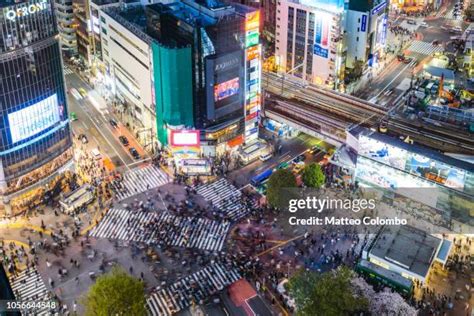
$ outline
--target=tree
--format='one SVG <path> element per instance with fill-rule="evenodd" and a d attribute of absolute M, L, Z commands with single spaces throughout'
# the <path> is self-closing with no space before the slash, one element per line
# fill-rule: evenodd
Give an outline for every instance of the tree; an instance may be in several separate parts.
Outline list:
<path fill-rule="evenodd" d="M 267 199 L 268 203 L 274 207 L 283 207 L 287 205 L 288 198 L 288 194 L 283 194 L 284 189 L 297 187 L 296 179 L 294 175 L 290 170 L 286 169 L 279 169 L 273 173 L 270 177 L 268 182 L 267 193 Z"/>
<path fill-rule="evenodd" d="M 348 267 L 340 267 L 339 269 L 320 274 L 309 271 L 299 271 L 288 281 L 289 293 L 295 300 L 297 315 L 306 316 L 334 316 L 354 314 L 358 312 L 366 311 L 368 303 L 366 298 L 355 294 L 352 288 L 351 280 L 353 277 L 353 273 Z"/>
<path fill-rule="evenodd" d="M 356 293 L 357 293 L 365 297 L 369 302 L 369 311 L 374 315 L 412 316 L 417 315 L 417 310 L 406 302 L 401 295 L 386 288 L 383 291 L 377 292 L 363 278 L 359 277 L 353 279 L 351 282 Z"/>
<path fill-rule="evenodd" d="M 316 188 L 320 188 L 325 182 L 325 176 L 322 170 L 321 171 L 321 166 L 317 163 L 312 163 L 306 166 L 305 166 L 302 172 L 302 178 L 303 182 L 307 187 Z"/>
<path fill-rule="evenodd" d="M 97 278 L 96 283 L 90 287 L 83 300 L 86 315 L 135 315 L 139 316 L 148 314 L 145 307 L 146 302 L 145 297 L 145 291 L 143 282 L 126 273 L 122 268 L 114 267 L 110 272 Z"/>

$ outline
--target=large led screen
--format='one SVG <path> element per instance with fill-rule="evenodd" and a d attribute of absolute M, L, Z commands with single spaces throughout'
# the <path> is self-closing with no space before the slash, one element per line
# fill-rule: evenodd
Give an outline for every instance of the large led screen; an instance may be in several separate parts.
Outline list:
<path fill-rule="evenodd" d="M 190 131 L 180 130 L 178 131 L 171 131 L 170 138 L 170 142 L 172 146 L 200 146 L 200 132 L 194 130 Z"/>
<path fill-rule="evenodd" d="M 214 85 L 214 98 L 215 102 L 222 100 L 238 93 L 239 91 L 239 78 L 237 77 L 219 84 Z"/>
<path fill-rule="evenodd" d="M 56 123 L 60 121 L 60 117 L 57 94 L 55 94 L 39 102 L 18 111 L 8 114 L 8 118 L 12 142 L 15 143 L 28 138 L 52 126 Z"/>

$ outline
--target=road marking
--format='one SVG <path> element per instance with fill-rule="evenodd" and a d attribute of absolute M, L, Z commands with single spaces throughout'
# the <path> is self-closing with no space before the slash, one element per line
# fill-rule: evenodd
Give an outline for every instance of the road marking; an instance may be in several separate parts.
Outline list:
<path fill-rule="evenodd" d="M 400 71 L 385 87 L 374 97 L 377 98 L 394 82 L 400 75 L 402 75 L 405 70 L 410 66 L 411 66 L 413 61 L 412 61 L 404 67 L 402 71 Z"/>

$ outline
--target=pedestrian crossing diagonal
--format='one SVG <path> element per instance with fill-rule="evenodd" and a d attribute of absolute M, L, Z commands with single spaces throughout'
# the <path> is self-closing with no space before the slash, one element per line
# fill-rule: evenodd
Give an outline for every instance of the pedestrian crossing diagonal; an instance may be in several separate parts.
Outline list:
<path fill-rule="evenodd" d="M 113 180 L 111 184 L 112 189 L 115 193 L 116 197 L 119 201 L 153 188 L 161 186 L 169 182 L 169 178 L 167 174 L 157 166 L 153 165 L 146 166 L 148 167 L 134 169 L 124 173 L 122 180 Z"/>
<path fill-rule="evenodd" d="M 63 67 L 64 71 L 64 75 L 70 75 L 74 73 L 71 69 L 65 66 Z"/>
<path fill-rule="evenodd" d="M 430 43 L 416 40 L 412 42 L 412 43 L 408 49 L 409 51 L 426 55 L 430 55 L 436 52 L 439 52 L 444 50 L 442 46 L 433 45 Z"/>
<path fill-rule="evenodd" d="M 28 302 L 38 302 L 43 301 L 47 303 L 52 301 L 51 295 L 49 290 L 48 290 L 36 268 L 29 268 L 31 269 L 26 269 L 17 274 L 16 276 L 12 275 L 9 276 L 11 287 L 17 301 Z M 34 315 L 51 315 L 52 313 L 51 308 L 47 306 L 42 308 L 36 309 L 34 311 Z M 21 313 L 24 315 L 28 315 L 28 313 Z"/>
<path fill-rule="evenodd" d="M 247 203 L 242 198 L 242 192 L 236 188 L 225 179 L 223 178 L 211 183 L 207 183 L 199 185 L 195 188 L 197 193 L 202 196 L 208 201 L 212 203 L 223 216 L 229 220 L 236 221 L 250 214 L 256 203 Z"/>
<path fill-rule="evenodd" d="M 172 315 L 189 307 L 192 303 L 200 304 L 208 298 L 222 290 L 233 283 L 239 280 L 241 277 L 237 269 L 232 265 L 216 262 L 190 275 L 179 280 L 173 284 L 154 293 L 147 299 L 147 307 L 151 315 L 164 316 Z"/>
<path fill-rule="evenodd" d="M 186 217 L 179 217 L 165 212 L 155 213 L 157 212 L 130 211 L 122 209 L 110 209 L 99 224 L 91 230 L 90 235 L 91 237 L 143 242 L 148 243 L 159 243 L 171 246 L 202 249 L 202 250 L 219 251 L 224 247 L 225 240 L 230 227 L 230 222 L 220 222 L 202 218 Z"/>

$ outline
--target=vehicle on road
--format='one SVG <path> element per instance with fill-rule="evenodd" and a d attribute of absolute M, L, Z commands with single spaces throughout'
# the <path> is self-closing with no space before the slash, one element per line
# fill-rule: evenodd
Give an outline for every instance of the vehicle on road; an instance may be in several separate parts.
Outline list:
<path fill-rule="evenodd" d="M 408 57 L 406 57 L 402 62 L 406 64 L 408 64 L 412 62 L 414 60 L 412 58 Z"/>
<path fill-rule="evenodd" d="M 83 99 L 83 98 L 79 92 L 75 88 L 71 88 L 69 91 L 72 96 L 77 100 L 79 100 Z"/>
<path fill-rule="evenodd" d="M 304 154 L 302 154 L 298 156 L 293 159 L 293 163 L 296 163 L 303 162 L 306 158 Z"/>
<path fill-rule="evenodd" d="M 87 92 L 84 88 L 79 88 L 78 90 L 82 97 L 86 97 L 88 93 Z"/>
<path fill-rule="evenodd" d="M 433 40 L 431 44 L 434 46 L 439 46 L 440 45 L 440 41 L 438 40 Z"/>
<path fill-rule="evenodd" d="M 272 174 L 273 173 L 273 169 L 268 169 L 263 172 L 252 178 L 250 182 L 252 186 L 257 187 L 267 180 Z"/>
<path fill-rule="evenodd" d="M 118 124 L 114 119 L 110 119 L 109 121 L 110 125 L 114 128 L 118 128 Z"/>
<path fill-rule="evenodd" d="M 419 26 L 422 27 L 429 27 L 429 25 L 425 22 L 424 21 L 420 23 Z"/>
<path fill-rule="evenodd" d="M 101 159 L 101 154 L 98 148 L 93 148 L 91 151 L 92 156 L 96 159 Z"/>
<path fill-rule="evenodd" d="M 129 145 L 129 141 L 128 140 L 125 136 L 122 135 L 118 137 L 119 140 L 122 145 L 127 146 Z"/>
<path fill-rule="evenodd" d="M 407 24 L 414 25 L 416 25 L 417 24 L 415 20 L 409 19 L 406 20 Z"/>
<path fill-rule="evenodd" d="M 276 169 L 284 169 L 288 167 L 289 166 L 288 162 L 283 162 L 279 164 Z"/>
<path fill-rule="evenodd" d="M 77 116 L 75 112 L 71 112 L 70 115 L 70 121 L 75 121 L 77 120 Z"/>
<path fill-rule="evenodd" d="M 314 155 L 320 152 L 321 151 L 323 151 L 317 146 L 313 146 L 312 148 L 308 150 L 309 153 L 313 155 Z"/>
<path fill-rule="evenodd" d="M 260 160 L 264 162 L 269 160 L 271 159 L 273 155 L 270 153 L 264 153 L 266 154 L 261 154 L 259 157 Z"/>
<path fill-rule="evenodd" d="M 133 147 L 130 147 L 129 150 L 130 153 L 134 159 L 140 159 L 141 157 L 137 150 Z"/>
<path fill-rule="evenodd" d="M 297 163 L 294 167 L 292 171 L 296 174 L 299 174 L 303 169 L 305 165 L 304 162 L 299 162 L 301 163 Z"/>
<path fill-rule="evenodd" d="M 405 56 L 403 54 L 399 54 L 398 56 L 397 54 L 397 60 L 400 61 L 404 61 L 405 60 Z"/>
<path fill-rule="evenodd" d="M 82 134 L 81 135 L 80 139 L 83 144 L 87 144 L 88 143 L 88 139 L 86 135 Z"/>

